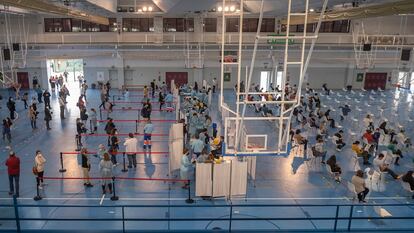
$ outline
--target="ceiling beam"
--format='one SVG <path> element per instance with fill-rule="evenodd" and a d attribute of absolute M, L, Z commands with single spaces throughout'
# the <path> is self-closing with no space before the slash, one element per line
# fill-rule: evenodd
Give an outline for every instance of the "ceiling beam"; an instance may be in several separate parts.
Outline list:
<path fill-rule="evenodd" d="M 331 21 L 352 19 L 356 19 L 377 17 L 394 15 L 403 14 L 407 14 L 414 13 L 414 0 L 405 0 L 401 1 L 382 4 L 365 6 L 340 10 L 336 10 L 325 13 L 323 17 L 322 21 Z M 304 24 L 304 16 L 291 16 L 290 23 L 292 25 Z M 319 17 L 319 13 L 308 13 L 308 23 L 313 23 L 317 22 Z M 286 18 L 281 21 L 282 24 L 286 24 Z"/>
<path fill-rule="evenodd" d="M 69 17 L 83 20 L 91 22 L 105 25 L 109 25 L 109 21 L 107 17 L 97 16 L 99 15 L 93 15 L 85 11 L 75 9 L 70 7 L 66 7 L 49 3 L 41 0 L 1 0 L 0 4 L 1 3 L 6 6 L 11 6 L 23 9 L 41 12 L 52 14 L 60 15 Z"/>

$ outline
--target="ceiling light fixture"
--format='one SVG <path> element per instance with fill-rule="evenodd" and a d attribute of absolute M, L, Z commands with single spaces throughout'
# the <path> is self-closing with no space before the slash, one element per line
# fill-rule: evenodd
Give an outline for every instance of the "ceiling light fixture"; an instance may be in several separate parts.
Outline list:
<path fill-rule="evenodd" d="M 224 11 L 227 12 L 229 11 L 229 7 L 227 6 L 225 6 Z"/>
<path fill-rule="evenodd" d="M 235 6 L 233 5 L 231 6 L 230 7 L 230 11 L 234 12 L 235 10 Z"/>
<path fill-rule="evenodd" d="M 153 7 L 151 6 L 149 6 L 148 9 L 148 11 L 151 11 L 149 12 L 153 11 Z"/>
<path fill-rule="evenodd" d="M 219 13 L 220 11 L 221 13 L 223 9 L 220 5 L 218 8 Z"/>
<path fill-rule="evenodd" d="M 141 9 L 145 12 L 147 11 L 147 7 L 145 6 Z"/>
<path fill-rule="evenodd" d="M 138 12 L 142 13 L 142 9 L 138 9 Z"/>
<path fill-rule="evenodd" d="M 310 7 L 309 12 L 314 12 L 315 11 L 312 7 L 311 9 Z"/>
<path fill-rule="evenodd" d="M 236 9 L 236 12 L 240 12 L 240 9 Z"/>

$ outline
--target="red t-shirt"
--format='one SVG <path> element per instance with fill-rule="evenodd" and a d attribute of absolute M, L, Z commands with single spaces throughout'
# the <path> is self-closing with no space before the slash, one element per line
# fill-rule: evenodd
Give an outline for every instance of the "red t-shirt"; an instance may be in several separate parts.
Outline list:
<path fill-rule="evenodd" d="M 366 138 L 368 143 L 370 144 L 374 142 L 374 140 L 372 134 L 366 132 L 363 136 L 365 138 Z"/>
<path fill-rule="evenodd" d="M 6 166 L 8 167 L 8 175 L 19 175 L 20 171 L 20 159 L 18 157 L 14 156 L 10 157 L 9 158 L 6 162 Z"/>

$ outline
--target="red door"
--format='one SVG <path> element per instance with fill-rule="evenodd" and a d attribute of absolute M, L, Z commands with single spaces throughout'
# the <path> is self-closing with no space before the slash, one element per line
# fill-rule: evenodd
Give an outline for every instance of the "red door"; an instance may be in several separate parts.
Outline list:
<path fill-rule="evenodd" d="M 188 83 L 188 73 L 186 72 L 166 72 L 166 83 L 170 89 L 171 81 L 174 80 L 175 84 L 179 86 L 183 85 Z"/>
<path fill-rule="evenodd" d="M 367 73 L 365 74 L 365 78 L 364 89 L 370 90 L 368 89 L 379 89 L 377 88 L 385 89 L 387 78 L 387 73 Z"/>
<path fill-rule="evenodd" d="M 21 88 L 24 89 L 29 89 L 29 83 L 28 72 L 17 72 L 17 80 L 20 85 L 21 83 Z"/>

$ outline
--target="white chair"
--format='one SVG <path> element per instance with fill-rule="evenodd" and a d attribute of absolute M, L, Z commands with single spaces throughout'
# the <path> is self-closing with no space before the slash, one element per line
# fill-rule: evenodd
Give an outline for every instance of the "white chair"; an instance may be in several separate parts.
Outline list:
<path fill-rule="evenodd" d="M 402 181 L 400 181 L 401 184 L 403 189 L 406 191 L 407 191 L 412 194 L 414 193 L 414 190 L 411 190 L 410 184 L 406 182 Z"/>
<path fill-rule="evenodd" d="M 361 167 L 359 165 L 359 160 L 362 159 L 363 161 L 363 157 L 361 155 L 360 157 L 356 155 L 358 154 L 354 153 L 353 154 L 353 158 L 355 162 L 354 165 L 354 171 L 360 170 Z M 358 164 L 358 168 L 357 166 Z"/>
<path fill-rule="evenodd" d="M 369 96 L 369 99 L 375 101 L 375 98 L 373 96 Z"/>
<path fill-rule="evenodd" d="M 380 217 L 390 217 L 393 215 L 390 213 L 385 209 L 380 206 L 374 206 L 374 210 L 376 214 L 377 213 Z"/>
<path fill-rule="evenodd" d="M 360 89 L 364 92 L 367 92 L 367 90 L 363 88 Z"/>
<path fill-rule="evenodd" d="M 358 199 L 358 195 L 355 189 L 354 183 L 353 185 L 351 182 L 347 181 L 347 187 L 349 191 L 353 194 L 352 200 L 356 200 Z"/>
<path fill-rule="evenodd" d="M 328 174 L 330 176 L 334 179 L 336 179 L 336 177 L 340 174 L 337 172 L 332 172 L 331 167 L 327 164 L 325 164 L 325 167 Z"/>

